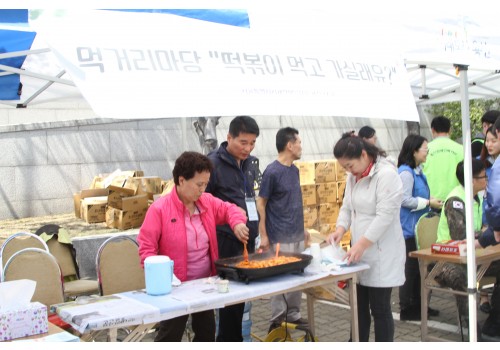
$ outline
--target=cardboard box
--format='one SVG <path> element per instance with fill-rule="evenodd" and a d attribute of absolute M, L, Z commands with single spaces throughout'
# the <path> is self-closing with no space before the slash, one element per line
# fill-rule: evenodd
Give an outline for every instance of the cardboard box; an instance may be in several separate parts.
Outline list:
<path fill-rule="evenodd" d="M 104 174 L 95 176 L 94 177 L 89 188 L 90 189 L 98 189 L 105 188 L 104 181 L 104 179 L 110 174 Z"/>
<path fill-rule="evenodd" d="M 105 178 L 103 180 L 103 184 L 105 188 L 112 186 L 123 187 L 128 177 L 140 177 L 144 176 L 144 172 L 140 170 L 136 170 L 122 171 L 116 170 Z"/>
<path fill-rule="evenodd" d="M 316 206 L 304 206 L 303 208 L 304 222 L 304 228 L 313 228 L 317 226 L 318 216 L 317 210 Z"/>
<path fill-rule="evenodd" d="M 158 194 L 162 193 L 162 181 L 160 177 L 154 176 L 148 177 L 129 177 L 127 178 L 123 187 L 127 188 L 136 189 L 136 193 L 139 194 L 147 193 L 154 194 Z"/>
<path fill-rule="evenodd" d="M 346 182 L 344 181 L 339 181 L 341 182 L 337 182 L 337 203 L 342 203 L 343 201 L 346 186 Z"/>
<path fill-rule="evenodd" d="M 316 185 L 312 184 L 308 185 L 301 185 L 302 199 L 304 208 L 306 206 L 316 205 L 317 204 L 316 191 Z"/>
<path fill-rule="evenodd" d="M 83 190 L 73 195 L 74 202 L 75 216 L 78 218 L 82 218 L 81 213 L 81 200 L 87 198 L 92 197 L 96 197 L 107 196 L 109 191 L 107 190 L 109 189 L 90 189 L 86 190 Z"/>
<path fill-rule="evenodd" d="M 340 164 L 337 160 L 335 160 L 336 164 L 336 181 L 345 181 L 347 177 L 347 174 L 345 170 Z"/>
<path fill-rule="evenodd" d="M 320 300 L 330 301 L 331 302 L 336 300 L 336 291 L 333 286 L 326 285 L 328 286 L 319 286 L 313 287 L 308 289 L 308 293 L 309 293 L 314 296 L 315 299 Z"/>
<path fill-rule="evenodd" d="M 348 251 L 350 249 L 351 237 L 351 232 L 349 231 L 347 231 L 344 235 L 340 243 L 340 246 L 346 250 Z"/>
<path fill-rule="evenodd" d="M 73 195 L 74 205 L 74 209 L 75 217 L 77 218 L 81 218 L 81 197 L 80 193 L 76 193 Z"/>
<path fill-rule="evenodd" d="M 324 160 L 315 162 L 315 183 L 322 183 L 333 182 L 337 181 L 336 174 L 336 160 L 333 159 L 329 160 Z"/>
<path fill-rule="evenodd" d="M 174 181 L 175 180 L 171 179 L 163 183 L 161 196 L 162 196 L 166 195 L 172 191 L 175 185 Z"/>
<path fill-rule="evenodd" d="M 48 324 L 47 307 L 39 302 L 33 302 L 24 308 L 19 310 L 5 311 L 0 311 L 0 341 L 5 341 L 28 336 L 46 333 L 48 332 Z"/>
<path fill-rule="evenodd" d="M 332 203 L 337 202 L 337 183 L 335 182 L 331 182 L 327 183 L 321 183 L 316 185 L 317 200 L 317 204 L 328 203 Z"/>
<path fill-rule="evenodd" d="M 105 215 L 107 203 L 108 199 L 107 196 L 103 196 L 99 197 L 91 197 L 85 198 L 81 200 L 81 218 L 88 223 L 96 223 L 105 222 Z"/>
<path fill-rule="evenodd" d="M 324 235 L 325 237 L 329 234 L 335 231 L 336 228 L 335 223 L 323 223 L 319 225 L 318 226 L 320 234 Z"/>
<path fill-rule="evenodd" d="M 109 193 L 107 199 L 108 206 L 126 211 L 133 210 L 137 210 L 137 208 L 142 208 L 147 207 L 148 195 L 146 194 L 134 195 L 135 191 L 131 189 L 120 187 L 112 186 L 108 186 Z"/>
<path fill-rule="evenodd" d="M 312 162 L 307 162 L 297 161 L 293 163 L 299 168 L 300 184 L 303 185 L 314 184 L 315 182 L 315 163 L 311 161 Z"/>
<path fill-rule="evenodd" d="M 124 230 L 140 227 L 144 220 L 146 213 L 148 209 L 148 206 L 143 207 L 139 205 L 135 210 L 130 210 L 126 211 L 118 209 L 112 207 L 108 207 L 106 211 L 106 225 L 111 228 L 114 228 Z M 142 195 L 140 196 L 146 197 Z"/>
<path fill-rule="evenodd" d="M 141 226 L 142 224 L 149 206 L 148 194 L 142 194 L 134 195 L 135 191 L 131 189 L 112 186 L 109 187 L 108 203 L 108 207 L 106 211 L 105 220 L 108 227 L 120 229 L 124 230 Z"/>
<path fill-rule="evenodd" d="M 339 212 L 339 208 L 337 203 L 323 203 L 318 206 L 318 220 L 320 225 L 323 224 L 332 224 L 336 222 L 338 217 Z"/>

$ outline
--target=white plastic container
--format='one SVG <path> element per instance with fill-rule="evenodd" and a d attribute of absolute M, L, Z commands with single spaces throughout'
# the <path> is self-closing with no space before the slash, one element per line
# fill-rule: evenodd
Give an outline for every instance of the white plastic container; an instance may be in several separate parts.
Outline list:
<path fill-rule="evenodd" d="M 228 293 L 229 291 L 229 281 L 227 280 L 218 280 L 216 284 L 217 284 L 219 294 L 220 293 Z"/>
<path fill-rule="evenodd" d="M 145 279 L 146 291 L 148 295 L 164 295 L 171 292 L 172 286 L 173 267 L 174 263 L 168 256 L 150 256 L 145 259 L 144 263 Z"/>
<path fill-rule="evenodd" d="M 313 266 L 317 267 L 321 265 L 321 253 L 320 244 L 318 243 L 311 243 L 310 247 L 310 251 L 313 258 L 311 264 Z"/>

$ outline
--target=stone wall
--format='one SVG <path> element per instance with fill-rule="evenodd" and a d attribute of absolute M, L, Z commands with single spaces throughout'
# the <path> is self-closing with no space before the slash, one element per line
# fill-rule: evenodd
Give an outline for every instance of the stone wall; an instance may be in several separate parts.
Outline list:
<path fill-rule="evenodd" d="M 0 109 L 0 119 L 4 124 L 0 130 L 0 220 L 73 212 L 73 193 L 88 187 L 96 174 L 109 173 L 117 169 L 125 170 L 138 169 L 143 170 L 146 176 L 159 176 L 164 179 L 170 179 L 175 159 L 184 150 L 202 151 L 191 119 L 187 120 L 185 148 L 183 144 L 183 124 L 181 119 L 127 120 L 87 119 L 93 112 L 85 108 L 67 112 L 76 120 L 64 121 L 62 111 L 58 111 L 59 121 L 39 123 L 37 117 L 43 119 L 49 111 L 42 109 Z M 255 116 L 262 131 L 253 154 L 259 158 L 261 171 L 276 157 L 275 138 L 276 131 L 281 127 L 290 126 L 297 128 L 303 141 L 303 160 L 312 160 L 332 158 L 333 145 L 346 130 L 357 130 L 364 125 L 370 125 L 376 128 L 380 146 L 396 158 L 400 147 L 407 134 L 406 122 L 385 120 L 333 117 L 267 117 Z M 232 117 L 222 117 L 217 128 L 218 143 L 226 139 L 228 127 Z M 421 124 L 421 134 L 429 136 L 427 122 Z M 25 122 L 24 124 L 12 124 L 17 120 Z"/>

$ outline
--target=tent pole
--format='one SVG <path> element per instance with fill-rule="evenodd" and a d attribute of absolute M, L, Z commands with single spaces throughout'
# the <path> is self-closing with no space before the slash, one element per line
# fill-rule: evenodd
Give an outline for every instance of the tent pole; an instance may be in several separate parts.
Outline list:
<path fill-rule="evenodd" d="M 428 98 L 426 84 L 426 65 L 420 65 L 419 67 L 421 71 L 421 94 L 420 98 L 422 99 L 426 99 Z"/>
<path fill-rule="evenodd" d="M 455 67 L 460 74 L 461 92 L 462 131 L 462 137 L 464 149 L 464 183 L 466 199 L 465 203 L 467 250 L 467 279 L 468 283 L 467 287 L 469 310 L 469 342 L 477 342 L 477 311 L 476 307 L 477 293 L 475 250 L 475 241 L 473 217 L 473 193 L 472 188 L 471 143 L 471 135 L 469 106 L 467 66 L 463 65 L 456 65 Z"/>
<path fill-rule="evenodd" d="M 22 105 L 23 107 L 27 107 L 28 104 L 38 96 L 46 90 L 52 85 L 55 83 L 52 81 L 48 81 L 45 85 L 38 90 L 32 95 L 23 102 Z M 55 76 L 57 77 L 55 78 L 61 78 L 66 72 L 67 71 L 63 70 Z"/>

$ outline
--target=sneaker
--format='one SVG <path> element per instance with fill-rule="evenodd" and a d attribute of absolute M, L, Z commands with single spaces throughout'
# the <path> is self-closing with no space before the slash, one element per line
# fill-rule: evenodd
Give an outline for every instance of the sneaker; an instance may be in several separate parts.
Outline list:
<path fill-rule="evenodd" d="M 440 311 L 435 309 L 433 309 L 429 307 L 428 308 L 428 315 L 429 317 L 432 316 L 436 317 L 437 316 L 440 314 Z"/>

